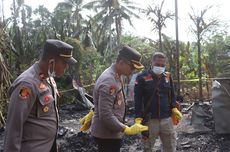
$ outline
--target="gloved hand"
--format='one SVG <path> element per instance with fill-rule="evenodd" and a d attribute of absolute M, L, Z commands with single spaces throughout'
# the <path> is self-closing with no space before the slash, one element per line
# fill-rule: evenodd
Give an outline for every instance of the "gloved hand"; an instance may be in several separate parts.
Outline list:
<path fill-rule="evenodd" d="M 88 130 L 90 128 L 91 124 L 91 120 L 94 114 L 94 112 L 95 111 L 91 110 L 90 111 L 87 115 L 80 119 L 80 124 L 83 126 L 79 129 L 84 132 Z"/>
<path fill-rule="evenodd" d="M 172 114 L 176 116 L 175 117 L 179 120 L 181 120 L 183 116 L 182 117 L 182 113 L 176 108 L 173 108 L 172 110 Z"/>
<path fill-rule="evenodd" d="M 137 124 L 141 124 L 143 120 L 143 118 L 135 118 L 135 123 Z"/>
<path fill-rule="evenodd" d="M 149 131 L 147 130 L 148 131 L 143 131 L 141 132 L 143 140 L 144 139 L 148 139 L 149 135 Z M 143 118 L 136 118 L 135 120 L 136 124 L 141 124 L 143 120 Z"/>
<path fill-rule="evenodd" d="M 141 125 L 142 119 L 143 118 L 136 118 L 135 120 L 135 124 L 130 127 L 126 126 L 125 130 L 124 131 L 125 134 L 130 135 L 134 135 L 142 132 L 143 131 L 147 131 L 148 130 L 148 126 Z"/>

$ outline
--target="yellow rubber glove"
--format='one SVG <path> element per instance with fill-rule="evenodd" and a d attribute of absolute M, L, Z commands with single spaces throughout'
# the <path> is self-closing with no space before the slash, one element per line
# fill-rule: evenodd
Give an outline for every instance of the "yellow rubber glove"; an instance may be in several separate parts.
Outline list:
<path fill-rule="evenodd" d="M 178 120 L 181 120 L 183 116 L 182 117 L 182 113 L 176 108 L 173 108 L 172 111 L 173 115 L 175 115 Z"/>
<path fill-rule="evenodd" d="M 135 120 L 135 124 L 130 127 L 126 126 L 125 130 L 124 131 L 125 134 L 129 135 L 133 135 L 141 133 L 143 131 L 147 131 L 148 130 L 148 126 L 145 126 L 140 124 L 142 120 L 142 118 L 136 118 Z"/>
<path fill-rule="evenodd" d="M 143 120 L 143 118 L 136 118 L 135 121 L 136 124 L 141 124 Z"/>
<path fill-rule="evenodd" d="M 91 125 L 91 121 L 94 114 L 94 111 L 90 110 L 90 111 L 87 115 L 80 119 L 80 124 L 83 126 L 79 129 L 84 132 L 88 130 L 89 129 Z"/>

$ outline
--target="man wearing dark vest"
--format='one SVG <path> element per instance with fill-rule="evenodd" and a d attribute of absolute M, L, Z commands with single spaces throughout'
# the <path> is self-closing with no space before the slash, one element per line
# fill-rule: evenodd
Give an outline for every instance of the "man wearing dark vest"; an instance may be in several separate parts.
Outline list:
<path fill-rule="evenodd" d="M 155 141 L 158 136 L 159 136 L 162 142 L 164 152 L 176 152 L 176 137 L 174 128 L 173 123 L 171 117 L 173 115 L 180 119 L 182 118 L 182 114 L 178 110 L 176 107 L 176 101 L 174 92 L 174 88 L 172 80 L 169 72 L 165 72 L 166 62 L 166 56 L 160 52 L 156 52 L 153 56 L 151 62 L 151 68 L 145 71 L 138 75 L 136 79 L 134 91 L 135 109 L 136 119 L 143 120 L 145 125 L 149 126 L 149 130 L 148 134 L 143 134 L 143 138 L 144 150 L 146 152 L 152 152 Z"/>

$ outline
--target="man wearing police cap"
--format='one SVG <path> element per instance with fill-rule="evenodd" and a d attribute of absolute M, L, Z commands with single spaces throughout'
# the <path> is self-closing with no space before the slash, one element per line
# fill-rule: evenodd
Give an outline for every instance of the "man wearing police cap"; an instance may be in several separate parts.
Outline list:
<path fill-rule="evenodd" d="M 123 84 L 121 78 L 122 75 L 127 76 L 131 75 L 135 69 L 142 69 L 143 65 L 140 63 L 141 55 L 134 49 L 128 46 L 124 46 L 119 52 L 116 63 L 114 63 L 101 74 L 96 83 L 94 89 L 93 93 L 94 105 L 94 112 L 92 111 L 88 114 L 80 121 L 82 125 L 81 131 L 88 131 L 91 119 L 92 118 L 91 128 L 91 132 L 98 146 L 98 152 L 119 152 L 121 145 L 121 139 L 124 133 L 128 135 L 132 135 L 140 133 L 148 129 L 148 127 L 144 126 L 137 122 L 132 126 L 130 127 L 124 124 L 125 108 L 125 104 L 123 88 Z"/>
<path fill-rule="evenodd" d="M 45 43 L 41 57 L 39 61 L 35 63 L 28 69 L 18 76 L 11 86 L 9 91 L 10 99 L 7 116 L 6 131 L 4 143 L 4 152 L 56 152 L 57 150 L 56 140 L 58 125 L 58 119 L 57 100 L 58 92 L 56 84 L 53 77 L 58 77 L 62 76 L 69 65 L 77 62 L 72 56 L 73 47 L 66 43 L 59 40 L 48 39 Z"/>

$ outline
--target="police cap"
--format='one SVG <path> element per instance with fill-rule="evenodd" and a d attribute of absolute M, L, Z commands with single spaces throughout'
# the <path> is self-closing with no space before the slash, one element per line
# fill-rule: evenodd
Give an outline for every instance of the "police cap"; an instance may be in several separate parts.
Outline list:
<path fill-rule="evenodd" d="M 124 46 L 123 46 L 121 50 L 119 52 L 119 56 L 124 58 L 128 60 L 132 63 L 136 70 L 137 68 L 138 70 L 143 68 L 145 67 L 141 64 L 140 59 L 141 61 L 141 54 L 136 50 L 126 45 Z"/>
<path fill-rule="evenodd" d="M 73 47 L 70 45 L 62 41 L 53 39 L 49 39 L 47 40 L 46 41 L 44 47 L 44 54 L 51 54 L 56 55 L 63 58 L 68 64 L 75 64 L 77 61 L 72 57 Z"/>

